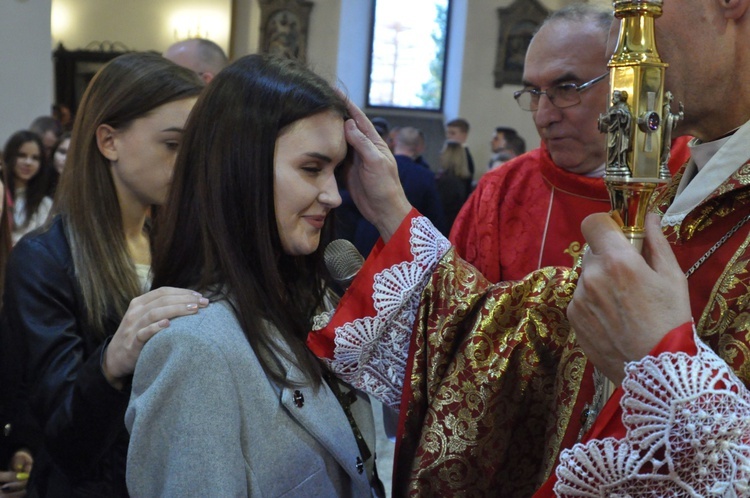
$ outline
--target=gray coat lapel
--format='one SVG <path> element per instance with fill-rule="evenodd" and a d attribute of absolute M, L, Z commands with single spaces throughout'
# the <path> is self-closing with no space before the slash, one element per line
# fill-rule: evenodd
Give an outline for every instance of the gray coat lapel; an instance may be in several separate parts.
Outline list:
<path fill-rule="evenodd" d="M 326 383 L 323 381 L 316 394 L 311 386 L 305 386 L 297 388 L 281 388 L 281 402 L 293 417 L 326 448 L 351 477 L 353 481 L 363 480 L 369 484 L 365 473 L 360 474 L 357 469 L 357 459 L 359 451 L 347 418 L 337 399 Z M 284 361 L 287 372 L 287 380 L 299 383 L 304 379 L 300 369 Z"/>

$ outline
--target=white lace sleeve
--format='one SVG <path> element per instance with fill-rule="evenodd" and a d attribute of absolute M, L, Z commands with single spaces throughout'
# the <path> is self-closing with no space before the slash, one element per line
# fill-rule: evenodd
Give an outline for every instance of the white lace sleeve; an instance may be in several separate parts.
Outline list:
<path fill-rule="evenodd" d="M 565 497 L 642 496 L 667 497 L 750 497 L 750 393 L 725 363 L 693 333 L 699 353 L 695 357 L 684 353 L 663 353 L 656 357 L 648 357 L 627 366 L 621 403 L 626 436 L 622 441 L 609 438 L 576 445 L 562 453 L 557 471 L 556 495 Z"/>
<path fill-rule="evenodd" d="M 372 298 L 375 315 L 358 318 L 334 328 L 334 350 L 332 359 L 321 358 L 335 374 L 353 386 L 374 396 L 392 408 L 398 408 L 402 392 L 411 334 L 421 294 L 438 262 L 451 246 L 448 240 L 423 216 L 412 218 L 409 233 L 411 260 L 397 263 L 375 274 L 372 290 Z M 317 329 L 326 325 L 330 316 L 316 321 Z"/>

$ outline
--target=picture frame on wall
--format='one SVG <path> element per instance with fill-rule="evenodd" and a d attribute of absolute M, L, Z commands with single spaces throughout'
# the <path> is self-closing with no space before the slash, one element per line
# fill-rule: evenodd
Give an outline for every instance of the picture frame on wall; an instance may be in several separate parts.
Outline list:
<path fill-rule="evenodd" d="M 494 87 L 499 88 L 506 84 L 512 84 L 521 85 L 523 74 L 525 55 L 532 37 L 541 24 L 549 14 L 548 10 L 536 0 L 517 0 L 507 8 L 498 8 L 499 31 L 494 72 Z"/>
<path fill-rule="evenodd" d="M 118 44 L 112 44 L 97 46 L 98 50 L 93 50 L 88 47 L 83 50 L 69 51 L 60 43 L 53 53 L 55 85 L 55 103 L 67 106 L 74 115 L 79 103 L 90 81 L 99 69 L 112 59 L 128 51 L 126 46 Z"/>
<path fill-rule="evenodd" d="M 310 14 L 314 5 L 312 1 L 302 0 L 260 0 L 261 10 L 260 51 L 264 53 L 273 54 L 306 62 L 308 30 Z"/>

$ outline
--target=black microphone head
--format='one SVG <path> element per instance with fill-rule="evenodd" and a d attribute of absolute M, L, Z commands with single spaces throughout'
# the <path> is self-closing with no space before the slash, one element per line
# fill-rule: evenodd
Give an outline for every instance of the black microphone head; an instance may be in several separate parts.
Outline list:
<path fill-rule="evenodd" d="M 324 261 L 334 281 L 346 288 L 354 278 L 364 263 L 364 259 L 353 244 L 349 241 L 344 239 L 337 239 L 329 243 L 324 252 Z"/>

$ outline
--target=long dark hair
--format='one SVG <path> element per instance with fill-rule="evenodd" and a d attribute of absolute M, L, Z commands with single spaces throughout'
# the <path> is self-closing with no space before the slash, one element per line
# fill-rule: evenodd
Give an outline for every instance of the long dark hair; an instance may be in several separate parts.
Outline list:
<path fill-rule="evenodd" d="M 52 212 L 61 214 L 66 220 L 66 233 L 71 249 L 76 276 L 79 281 L 88 318 L 96 330 L 104 334 L 102 326 L 109 313 L 123 316 L 131 300 L 142 293 L 138 277 L 128 251 L 123 230 L 120 207 L 111 172 L 110 161 L 102 155 L 97 145 L 96 130 L 102 123 L 123 130 L 135 120 L 168 103 L 196 96 L 202 91 L 203 83 L 194 72 L 177 65 L 154 53 L 129 53 L 117 57 L 101 68 L 89 84 L 77 112 L 65 167 L 59 181 Z"/>
<path fill-rule="evenodd" d="M 11 231 L 11 219 L 12 215 L 9 210 L 8 201 L 10 195 L 4 182 L 2 185 L 2 197 L 0 201 L 2 217 L 0 215 L 0 307 L 2 307 L 2 298 L 4 290 L 6 266 L 11 249 L 12 244 Z"/>
<path fill-rule="evenodd" d="M 48 195 L 51 176 L 51 165 L 46 155 L 42 141 L 39 135 L 29 130 L 22 130 L 13 134 L 6 143 L 4 150 L 5 175 L 6 187 L 10 193 L 11 199 L 16 200 L 16 189 L 15 168 L 20 149 L 25 143 L 34 142 L 39 148 L 39 168 L 36 174 L 28 181 L 25 192 L 24 223 L 28 224 L 32 217 L 36 212 L 44 197 Z"/>
<path fill-rule="evenodd" d="M 323 295 L 325 273 L 321 255 L 325 240 L 330 240 L 331 223 L 327 223 L 318 251 L 308 256 L 284 255 L 277 227 L 274 205 L 274 154 L 277 137 L 284 128 L 299 120 L 331 109 L 345 116 L 345 104 L 327 82 L 297 62 L 263 55 L 249 55 L 238 60 L 221 71 L 201 95 L 190 117 L 178 157 L 169 201 L 157 220 L 153 265 L 154 287 L 167 285 L 213 292 L 228 299 L 247 338 L 267 374 L 281 385 L 289 385 L 282 370 L 269 353 L 283 356 L 298 366 L 313 385 L 319 385 L 320 367 L 303 345 L 311 318 Z M 278 346 L 280 338 L 291 351 L 291 356 Z"/>

